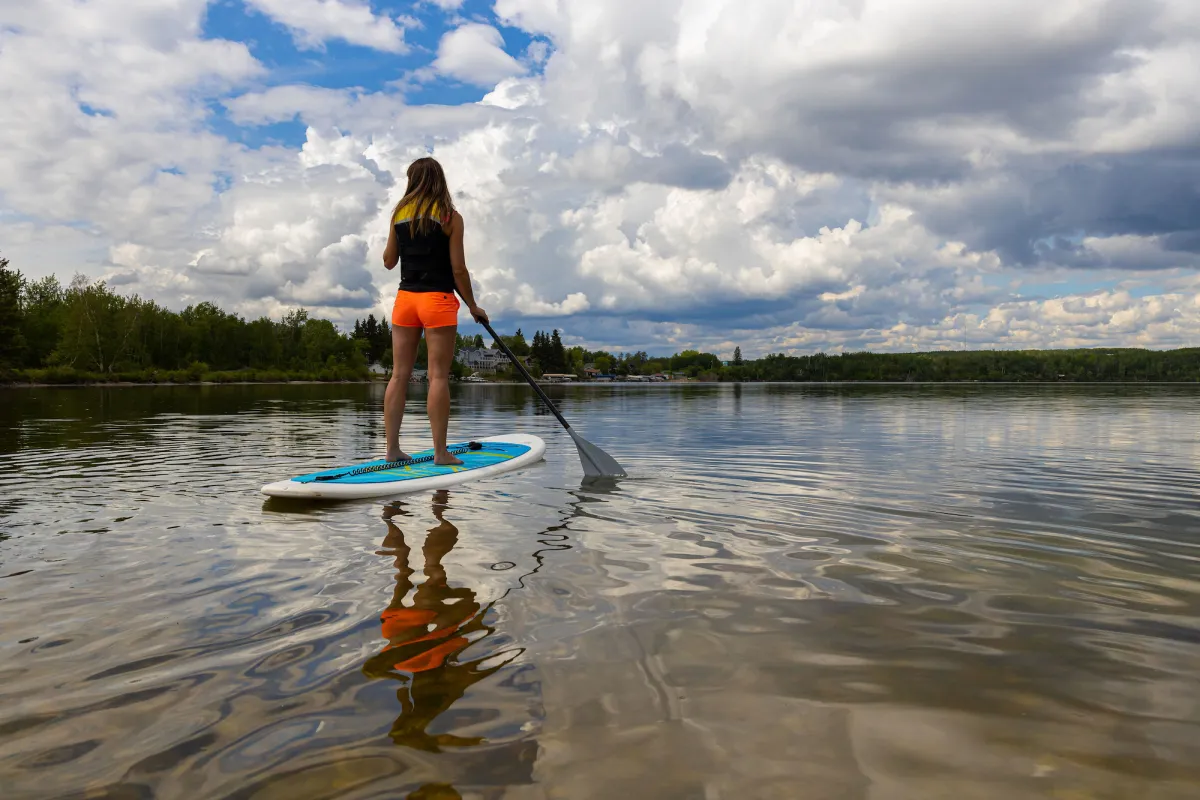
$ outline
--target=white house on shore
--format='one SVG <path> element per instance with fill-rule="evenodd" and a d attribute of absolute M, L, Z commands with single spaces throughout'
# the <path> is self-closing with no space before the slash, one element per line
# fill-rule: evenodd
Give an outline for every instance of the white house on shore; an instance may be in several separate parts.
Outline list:
<path fill-rule="evenodd" d="M 468 369 L 475 372 L 491 374 L 507 363 L 507 358 L 501 350 L 489 348 L 459 348 L 454 359 Z"/>
<path fill-rule="evenodd" d="M 493 374 L 498 370 L 508 367 L 510 362 L 502 350 L 491 348 L 475 348 L 461 348 L 456 352 L 455 360 L 471 371 L 483 374 Z M 530 356 L 519 357 L 525 366 L 529 366 Z"/>

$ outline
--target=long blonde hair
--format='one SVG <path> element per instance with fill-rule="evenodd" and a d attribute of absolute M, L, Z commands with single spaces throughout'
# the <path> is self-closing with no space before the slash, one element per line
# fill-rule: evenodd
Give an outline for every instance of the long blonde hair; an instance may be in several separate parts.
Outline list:
<path fill-rule="evenodd" d="M 436 206 L 441 224 L 448 224 L 455 210 L 444 172 L 440 163 L 431 157 L 423 157 L 413 162 L 407 170 L 408 184 L 404 195 L 393 209 L 392 216 L 393 221 L 400 210 L 410 204 L 414 205 L 411 224 L 412 233 L 426 233 L 433 221 L 430 217 Z"/>

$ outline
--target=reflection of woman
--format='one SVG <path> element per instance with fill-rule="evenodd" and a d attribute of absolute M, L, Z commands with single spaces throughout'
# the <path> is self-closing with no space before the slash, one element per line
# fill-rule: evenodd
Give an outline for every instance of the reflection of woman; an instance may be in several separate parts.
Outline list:
<path fill-rule="evenodd" d="M 366 662 L 364 670 L 369 677 L 389 677 L 402 680 L 412 675 L 406 686 L 397 691 L 402 710 L 389 735 L 395 743 L 437 752 L 444 746 L 473 746 L 484 741 L 478 737 L 460 737 L 449 734 L 428 735 L 426 727 L 455 703 L 472 685 L 506 665 L 508 658 L 486 669 L 479 666 L 483 659 L 459 662 L 455 658 L 470 645 L 469 635 L 479 631 L 493 632 L 482 620 L 488 609 L 480 606 L 472 589 L 449 587 L 442 560 L 457 542 L 458 529 L 443 517 L 447 493 L 443 491 L 435 493 L 432 511 L 440 524 L 429 530 L 423 549 L 425 581 L 415 589 L 410 605 L 404 602 L 413 586 L 408 559 L 410 550 L 400 529 L 388 518 L 384 549 L 394 553 L 398 576 L 392 602 L 381 614 L 382 635 L 390 644 Z"/>

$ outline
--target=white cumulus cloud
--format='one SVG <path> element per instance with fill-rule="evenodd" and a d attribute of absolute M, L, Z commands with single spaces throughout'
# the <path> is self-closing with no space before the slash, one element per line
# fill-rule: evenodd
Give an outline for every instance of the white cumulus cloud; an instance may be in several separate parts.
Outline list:
<path fill-rule="evenodd" d="M 211 299 L 247 314 L 272 313 L 299 303 L 341 321 L 389 310 L 397 278 L 380 265 L 389 215 L 410 161 L 431 151 L 443 162 L 466 224 L 467 259 L 483 306 L 506 326 L 558 326 L 569 339 L 619 349 L 670 350 L 697 346 L 750 355 L 773 350 L 1200 345 L 1200 102 L 1200 7 L 1189 0 L 1085 0 L 952 3 L 948 0 L 757 0 L 666 0 L 634 6 L 617 0 L 496 0 L 495 19 L 537 38 L 524 64 L 505 52 L 502 34 L 480 16 L 445 33 L 423 75 L 483 87 L 480 103 L 409 105 L 395 87 L 372 91 L 263 80 L 266 71 L 243 43 L 202 38 L 203 1 L 39 0 L 0 7 L 0 88 L 18 109 L 0 129 L 0 237 L 5 255 L 29 273 L 81 269 L 170 303 Z M 403 24 L 359 2 L 252 0 L 308 45 L 337 38 L 392 52 L 403 47 Z M 307 128 L 303 146 L 247 148 L 208 127 L 213 103 L 244 127 L 298 120 Z"/>
<path fill-rule="evenodd" d="M 395 53 L 402 53 L 409 50 L 404 38 L 404 27 L 399 20 L 374 13 L 369 3 L 358 0 L 244 0 L 247 4 L 289 29 L 298 44 L 307 47 L 319 47 L 329 40 L 341 40 L 349 43 Z"/>
<path fill-rule="evenodd" d="M 437 57 L 432 66 L 439 73 L 464 82 L 484 86 L 493 86 L 504 79 L 522 74 L 525 70 L 517 61 L 503 49 L 503 38 L 495 27 L 478 23 L 467 23 L 443 35 L 439 44 Z"/>

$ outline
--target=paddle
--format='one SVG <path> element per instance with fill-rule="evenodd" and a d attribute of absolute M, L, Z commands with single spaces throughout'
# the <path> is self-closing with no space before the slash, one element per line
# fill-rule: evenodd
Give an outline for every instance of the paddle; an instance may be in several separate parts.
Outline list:
<path fill-rule="evenodd" d="M 613 458 L 601 449 L 577 434 L 519 360 L 492 328 L 487 321 L 477 320 L 483 325 L 498 345 L 555 416 L 574 441 L 582 464 L 585 476 L 590 477 L 626 477 L 627 473 Z"/>

